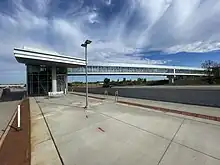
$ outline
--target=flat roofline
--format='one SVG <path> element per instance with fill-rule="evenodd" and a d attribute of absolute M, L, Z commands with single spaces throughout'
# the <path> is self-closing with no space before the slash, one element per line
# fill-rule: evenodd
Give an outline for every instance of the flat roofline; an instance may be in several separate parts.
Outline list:
<path fill-rule="evenodd" d="M 43 64 L 50 65 L 54 65 L 61 64 L 67 66 L 65 67 L 74 66 L 85 66 L 86 64 L 86 63 L 85 59 L 81 59 L 73 57 L 60 55 L 58 54 L 51 54 L 43 52 L 22 49 L 16 48 L 14 48 L 14 55 L 16 59 L 19 63 L 30 64 L 36 64 L 34 63 L 45 65 Z"/>
<path fill-rule="evenodd" d="M 21 51 L 29 53 L 35 53 L 43 55 L 53 56 L 58 57 L 71 59 L 85 61 L 85 59 L 73 57 L 71 56 L 61 55 L 61 54 L 47 53 L 42 51 L 30 50 L 19 48 L 14 48 L 15 51 Z"/>

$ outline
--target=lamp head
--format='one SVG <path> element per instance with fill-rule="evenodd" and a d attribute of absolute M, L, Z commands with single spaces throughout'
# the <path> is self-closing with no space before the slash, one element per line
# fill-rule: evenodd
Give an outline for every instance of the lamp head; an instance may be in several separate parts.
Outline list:
<path fill-rule="evenodd" d="M 85 44 L 91 44 L 93 42 L 91 40 L 87 40 L 86 39 Z"/>
<path fill-rule="evenodd" d="M 87 45 L 85 43 L 80 45 L 83 47 L 86 47 Z"/>

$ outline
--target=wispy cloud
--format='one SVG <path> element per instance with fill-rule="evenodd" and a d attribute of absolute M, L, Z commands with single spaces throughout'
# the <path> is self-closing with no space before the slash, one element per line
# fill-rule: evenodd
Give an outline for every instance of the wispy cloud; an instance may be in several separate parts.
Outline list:
<path fill-rule="evenodd" d="M 0 2 L 0 6 L 5 6 L 5 8 L 0 8 L 0 64 L 4 70 L 18 69 L 19 70 L 23 68 L 15 60 L 12 54 L 13 47 L 17 47 L 26 46 L 55 51 L 64 54 L 83 58 L 83 49 L 79 46 L 85 39 L 90 39 L 94 42 L 89 47 L 89 62 L 130 62 L 152 64 L 164 64 L 168 61 L 160 60 L 152 60 L 147 58 L 143 52 L 154 50 L 175 53 L 180 51 L 191 52 L 205 52 L 219 49 L 220 32 L 218 27 L 220 26 L 220 0 L 214 0 L 138 0 L 77 0 L 73 1 L 69 0 L 64 1 L 58 0 L 9 0 Z"/>
<path fill-rule="evenodd" d="M 171 54 L 172 52 L 172 54 L 180 52 L 190 52 L 199 53 L 215 51 L 219 51 L 220 49 L 220 42 L 213 42 L 199 41 L 197 42 L 196 42 L 188 44 L 178 45 L 170 47 L 166 49 L 164 49 L 164 52 Z"/>
<path fill-rule="evenodd" d="M 111 6 L 112 1 L 113 0 L 103 0 L 104 3 L 109 6 L 110 4 Z"/>

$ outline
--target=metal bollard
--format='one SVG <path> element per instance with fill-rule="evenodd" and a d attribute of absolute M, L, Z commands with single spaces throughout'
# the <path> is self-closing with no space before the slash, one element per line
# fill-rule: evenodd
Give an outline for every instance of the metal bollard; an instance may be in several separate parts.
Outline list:
<path fill-rule="evenodd" d="M 20 105 L 18 105 L 17 110 L 17 129 L 18 131 L 21 130 L 21 118 Z"/>
<path fill-rule="evenodd" d="M 115 94 L 115 102 L 118 102 L 118 91 L 116 91 Z"/>
<path fill-rule="evenodd" d="M 108 97 L 108 91 L 106 90 L 105 89 L 104 94 L 106 97 L 107 99 Z"/>

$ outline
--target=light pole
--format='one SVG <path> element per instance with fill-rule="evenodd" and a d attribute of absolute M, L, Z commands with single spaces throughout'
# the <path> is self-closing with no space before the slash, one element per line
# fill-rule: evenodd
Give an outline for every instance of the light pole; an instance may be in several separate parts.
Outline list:
<path fill-rule="evenodd" d="M 82 44 L 80 45 L 85 48 L 85 54 L 86 66 L 85 70 L 86 74 L 86 104 L 85 108 L 88 108 L 88 81 L 87 66 L 88 62 L 87 51 L 87 45 L 91 44 L 93 42 L 89 40 L 87 40 Z"/>

